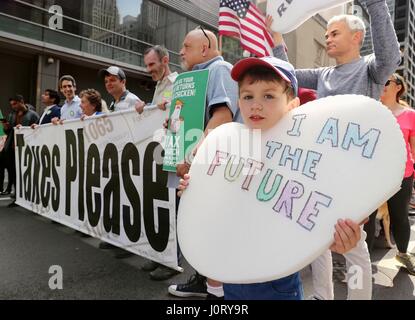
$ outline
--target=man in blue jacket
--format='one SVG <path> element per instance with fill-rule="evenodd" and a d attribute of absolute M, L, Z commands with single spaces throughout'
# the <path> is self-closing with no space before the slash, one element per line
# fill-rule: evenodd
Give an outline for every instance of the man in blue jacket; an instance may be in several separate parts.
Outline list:
<path fill-rule="evenodd" d="M 42 102 L 45 106 L 45 109 L 42 115 L 39 120 L 38 125 L 42 125 L 51 123 L 52 119 L 56 117 L 60 119 L 61 115 L 61 109 L 59 105 L 60 99 L 60 97 L 57 91 L 50 89 L 46 89 L 43 95 L 42 96 Z"/>

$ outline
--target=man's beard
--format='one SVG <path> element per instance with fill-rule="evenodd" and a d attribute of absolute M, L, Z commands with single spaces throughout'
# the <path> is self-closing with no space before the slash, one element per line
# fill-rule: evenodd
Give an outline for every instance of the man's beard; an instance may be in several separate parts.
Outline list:
<path fill-rule="evenodd" d="M 181 63 L 181 67 L 183 71 L 189 71 L 189 68 L 187 64 L 185 63 L 187 62 L 182 61 Z"/>
<path fill-rule="evenodd" d="M 166 70 L 164 67 L 163 69 L 160 73 L 156 73 L 155 76 L 153 73 L 153 80 L 158 81 L 160 81 L 164 79 L 164 75 L 166 74 Z"/>

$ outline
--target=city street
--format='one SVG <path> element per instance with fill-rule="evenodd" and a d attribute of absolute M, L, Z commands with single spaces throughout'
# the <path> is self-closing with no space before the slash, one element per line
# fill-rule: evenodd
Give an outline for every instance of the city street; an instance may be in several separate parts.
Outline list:
<path fill-rule="evenodd" d="M 155 299 L 166 300 L 175 298 L 166 293 L 169 284 L 185 281 L 193 272 L 186 263 L 184 273 L 165 282 L 156 282 L 149 279 L 148 274 L 138 269 L 145 259 L 138 256 L 134 256 L 120 260 L 114 257 L 115 250 L 102 250 L 98 248 L 99 240 L 82 236 L 80 233 L 36 215 L 20 207 L 8 208 L 7 205 L 11 202 L 10 198 L 0 198 L 0 299 L 138 299 L 142 300 Z M 389 299 L 414 300 L 415 277 L 408 274 L 394 258 L 394 250 L 383 249 L 378 247 L 374 253 L 373 269 L 374 275 L 373 297 L 377 300 Z M 344 269 L 341 257 L 335 256 L 334 268 L 335 290 L 336 299 L 346 299 L 346 285 L 343 281 L 344 277 Z M 52 275 L 48 273 L 51 266 L 61 266 L 63 271 L 63 290 L 53 290 L 49 289 L 49 280 Z M 307 267 L 302 272 L 306 298 L 311 294 L 311 269 Z M 413 226 L 410 250 L 414 251 L 415 243 L 415 226 Z"/>

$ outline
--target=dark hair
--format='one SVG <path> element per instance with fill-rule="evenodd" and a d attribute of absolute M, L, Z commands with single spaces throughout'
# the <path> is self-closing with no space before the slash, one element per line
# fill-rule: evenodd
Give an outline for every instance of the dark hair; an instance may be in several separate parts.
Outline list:
<path fill-rule="evenodd" d="M 238 83 L 240 88 L 243 81 L 248 77 L 249 77 L 251 81 L 250 84 L 262 81 L 269 82 L 275 82 L 285 86 L 284 94 L 285 92 L 290 99 L 294 99 L 296 95 L 293 88 L 285 81 L 274 71 L 269 68 L 262 66 L 256 66 L 246 70 L 240 77 Z"/>
<path fill-rule="evenodd" d="M 95 106 L 95 111 L 98 112 L 102 112 L 102 100 L 101 95 L 97 90 L 93 89 L 88 89 L 82 91 L 79 96 L 82 98 L 84 95 L 91 105 Z"/>
<path fill-rule="evenodd" d="M 402 96 L 403 96 L 406 94 L 407 90 L 407 86 L 405 80 L 402 76 L 397 73 L 394 73 L 392 76 L 396 82 L 396 84 L 401 86 L 401 88 L 399 92 L 397 93 L 396 98 L 396 102 L 400 103 L 401 104 L 405 104 L 407 103 L 403 100 L 401 100 Z"/>
<path fill-rule="evenodd" d="M 160 61 L 165 57 L 167 56 L 169 59 L 169 53 L 167 49 L 163 46 L 157 45 L 154 46 L 149 48 L 145 50 L 144 55 L 144 56 L 148 54 L 152 51 L 154 51 L 157 55 L 159 57 Z"/>
<path fill-rule="evenodd" d="M 57 91 L 56 91 L 52 89 L 47 89 L 46 88 L 45 93 L 47 92 L 50 98 L 54 99 L 54 104 L 58 105 L 60 101 L 61 98 L 60 97 Z"/>
<path fill-rule="evenodd" d="M 76 83 L 74 78 L 70 75 L 66 75 L 62 76 L 59 80 L 59 89 L 63 88 L 62 87 L 62 82 L 65 81 L 71 81 L 73 86 L 76 87 Z"/>
<path fill-rule="evenodd" d="M 10 98 L 9 97 L 9 102 L 13 101 L 20 102 L 24 102 L 24 98 L 23 95 L 17 94 L 16 95 Z"/>

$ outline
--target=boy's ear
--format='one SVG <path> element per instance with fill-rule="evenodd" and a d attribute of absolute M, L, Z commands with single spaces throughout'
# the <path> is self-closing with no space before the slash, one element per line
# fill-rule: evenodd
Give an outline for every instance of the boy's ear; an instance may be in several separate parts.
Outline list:
<path fill-rule="evenodd" d="M 300 99 L 297 97 L 295 98 L 288 103 L 288 107 L 289 111 L 290 111 L 300 106 Z"/>

